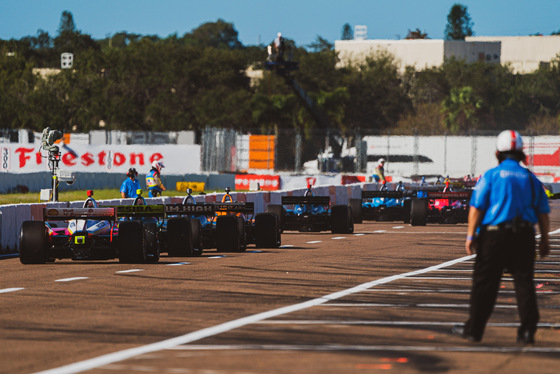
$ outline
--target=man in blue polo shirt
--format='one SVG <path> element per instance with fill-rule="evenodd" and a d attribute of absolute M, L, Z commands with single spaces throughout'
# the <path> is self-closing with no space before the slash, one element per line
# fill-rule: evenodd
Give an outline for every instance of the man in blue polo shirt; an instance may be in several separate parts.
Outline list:
<path fill-rule="evenodd" d="M 139 182 L 136 178 L 139 175 L 135 168 L 130 168 L 127 174 L 127 178 L 122 182 L 120 190 L 122 198 L 136 198 L 138 195 L 138 190 L 141 189 Z"/>
<path fill-rule="evenodd" d="M 519 164 L 526 159 L 521 136 L 517 131 L 507 130 L 498 135 L 496 156 L 499 162 L 498 166 L 486 172 L 479 181 L 474 189 L 470 203 L 467 238 L 465 245 L 467 254 L 476 253 L 470 302 L 469 318 L 463 327 L 455 326 L 451 332 L 476 343 L 482 339 L 485 327 L 494 307 L 502 275 L 505 270 L 513 275 L 521 324 L 518 330 L 517 343 L 533 344 L 539 316 L 533 279 L 536 244 L 534 226 L 538 223 L 541 236 L 539 246 L 540 257 L 548 256 L 549 248 L 548 236 L 550 210 L 547 197 L 540 181 L 527 169 Z"/>

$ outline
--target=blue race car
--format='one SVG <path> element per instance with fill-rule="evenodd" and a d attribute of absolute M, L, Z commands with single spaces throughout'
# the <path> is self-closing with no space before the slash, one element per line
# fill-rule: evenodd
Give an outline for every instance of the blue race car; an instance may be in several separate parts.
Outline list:
<path fill-rule="evenodd" d="M 290 231 L 309 232 L 330 231 L 333 233 L 352 233 L 354 230 L 354 223 L 352 219 L 352 210 L 350 206 L 346 205 L 331 205 L 329 196 L 314 196 L 310 185 L 303 196 L 282 196 L 282 205 L 269 205 L 266 211 L 276 215 L 279 219 L 280 225 L 282 230 Z"/>

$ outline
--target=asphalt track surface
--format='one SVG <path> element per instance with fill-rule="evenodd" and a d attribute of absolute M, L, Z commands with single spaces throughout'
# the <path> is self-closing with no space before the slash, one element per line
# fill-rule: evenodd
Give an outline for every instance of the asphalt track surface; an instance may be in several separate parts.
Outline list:
<path fill-rule="evenodd" d="M 353 235 L 287 232 L 282 235 L 283 247 L 261 251 L 250 247 L 246 253 L 218 253 L 210 249 L 198 258 L 171 258 L 163 256 L 159 264 L 127 265 L 115 261 L 87 262 L 58 261 L 43 265 L 21 265 L 18 258 L 0 260 L 0 373 L 53 372 L 58 373 L 262 373 L 559 373 L 560 366 L 560 203 L 553 201 L 551 256 L 537 261 L 535 277 L 541 317 L 535 345 L 523 346 L 515 342 L 518 319 L 512 281 L 509 275 L 504 275 L 497 304 L 481 343 L 472 343 L 449 334 L 451 327 L 466 320 L 471 279 L 472 258 L 464 254 L 465 225 L 433 225 L 414 227 L 396 222 L 367 222 L 356 225 Z"/>

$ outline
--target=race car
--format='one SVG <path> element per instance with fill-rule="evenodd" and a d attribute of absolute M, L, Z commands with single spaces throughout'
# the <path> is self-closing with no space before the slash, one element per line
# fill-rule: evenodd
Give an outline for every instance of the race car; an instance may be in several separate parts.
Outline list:
<path fill-rule="evenodd" d="M 281 243 L 281 234 L 276 216 L 270 213 L 264 213 L 254 214 L 254 204 L 250 202 L 234 202 L 228 187 L 221 202 L 211 203 L 196 203 L 189 193 L 181 204 L 171 204 L 165 206 L 167 217 L 174 216 L 167 222 L 167 239 L 169 250 L 176 247 L 180 248 L 188 233 L 188 221 L 191 224 L 200 225 L 200 234 L 195 241 L 200 240 L 204 248 L 215 248 L 220 252 L 232 251 L 237 252 L 244 252 L 249 244 L 254 244 L 258 248 L 277 248 Z"/>
<path fill-rule="evenodd" d="M 353 219 L 355 223 L 360 223 L 364 220 L 385 221 L 403 221 L 405 224 L 410 222 L 411 201 L 415 195 L 413 191 L 406 191 L 400 182 L 395 191 L 389 191 L 384 185 L 380 191 L 361 191 L 361 199 L 351 199 L 350 204 L 353 215 Z"/>
<path fill-rule="evenodd" d="M 276 205 L 272 204 L 267 207 L 267 212 L 274 214 L 278 219 L 282 231 L 317 232 L 330 230 L 333 233 L 352 233 L 354 230 L 354 222 L 352 218 L 352 208 L 348 205 L 331 205 L 329 196 L 314 196 L 310 185 L 303 196 L 281 196 L 282 205 Z"/>
<path fill-rule="evenodd" d="M 132 219 L 133 217 L 153 214 L 153 208 L 142 207 L 131 209 L 125 206 L 121 207 L 100 207 L 93 198 L 93 192 L 88 190 L 88 197 L 81 208 L 43 208 L 43 220 L 23 221 L 20 233 L 20 261 L 24 264 L 36 264 L 48 262 L 53 262 L 57 259 L 69 258 L 73 260 L 106 260 L 118 258 L 121 263 L 154 263 L 159 261 L 159 254 L 157 242 L 157 232 L 155 225 Z"/>
<path fill-rule="evenodd" d="M 429 223 L 436 223 L 449 224 L 468 223 L 469 202 L 472 194 L 472 190 L 464 190 L 462 191 L 417 191 L 417 197 L 411 201 L 411 213 L 410 222 L 412 226 L 423 226 Z"/>

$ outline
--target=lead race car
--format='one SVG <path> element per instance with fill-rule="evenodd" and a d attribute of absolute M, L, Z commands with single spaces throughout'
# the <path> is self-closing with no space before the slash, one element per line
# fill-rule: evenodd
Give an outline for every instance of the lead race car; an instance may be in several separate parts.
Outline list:
<path fill-rule="evenodd" d="M 471 183 L 462 187 L 458 191 L 454 191 L 450 186 L 449 180 L 446 180 L 444 190 L 435 190 L 424 187 L 419 188 L 416 192 L 416 197 L 411 204 L 411 220 L 410 222 L 412 226 L 423 226 L 429 223 L 451 224 L 464 223 L 468 222 L 469 203 L 472 193 Z"/>
<path fill-rule="evenodd" d="M 352 218 L 352 208 L 348 205 L 337 205 L 331 206 L 330 196 L 314 196 L 312 186 L 308 185 L 306 190 L 303 196 L 281 196 L 282 205 L 276 205 L 272 204 L 267 207 L 267 212 L 271 213 L 278 217 L 282 231 L 316 232 L 329 230 L 333 233 L 352 233 L 354 230 L 354 222 Z"/>
<path fill-rule="evenodd" d="M 53 262 L 57 259 L 69 258 L 73 260 L 101 260 L 118 259 L 122 263 L 154 263 L 159 261 L 159 251 L 157 243 L 157 235 L 154 223 L 142 222 L 136 218 L 151 216 L 159 211 L 163 212 L 163 208 L 144 206 L 100 207 L 93 197 L 93 192 L 88 190 L 88 197 L 81 208 L 55 208 L 47 207 L 43 209 L 43 220 L 23 221 L 20 233 L 20 261 L 24 264 L 37 264 L 49 262 Z"/>

